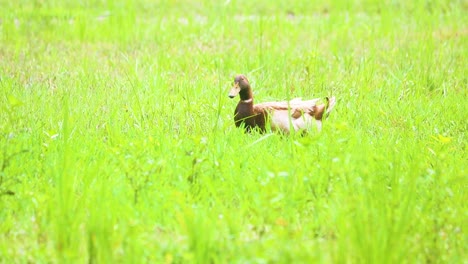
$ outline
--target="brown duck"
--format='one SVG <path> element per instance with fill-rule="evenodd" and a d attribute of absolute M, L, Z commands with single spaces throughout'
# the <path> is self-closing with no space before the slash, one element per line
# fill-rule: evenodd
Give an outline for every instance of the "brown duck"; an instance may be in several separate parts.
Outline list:
<path fill-rule="evenodd" d="M 235 110 L 234 118 L 236 127 L 244 126 L 247 131 L 257 129 L 261 132 L 265 132 L 268 126 L 274 131 L 279 131 L 286 134 L 290 134 L 291 128 L 295 131 L 306 131 L 315 125 L 320 132 L 322 125 L 322 118 L 329 115 L 336 102 L 335 97 L 325 98 L 327 103 L 319 103 L 323 100 L 319 98 L 303 101 L 299 97 L 290 101 L 274 102 L 268 102 L 254 105 L 252 90 L 248 80 L 244 75 L 237 75 L 234 80 L 234 85 L 229 94 L 229 98 L 235 98 L 239 93 L 240 99 Z"/>

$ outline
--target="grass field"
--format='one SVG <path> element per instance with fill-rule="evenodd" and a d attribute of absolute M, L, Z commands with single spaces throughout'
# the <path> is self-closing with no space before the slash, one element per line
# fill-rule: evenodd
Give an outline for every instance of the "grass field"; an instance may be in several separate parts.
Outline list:
<path fill-rule="evenodd" d="M 0 263 L 466 263 L 468 258 L 467 163 L 468 5 L 467 1 L 348 1 L 342 0 L 320 1 L 174 1 L 12 1 L 0 0 Z M 322 132 L 302 137 L 271 134 L 245 134 L 234 126 L 233 113 L 238 99 L 232 100 L 226 96 L 237 73 L 244 73 L 251 81 L 257 102 L 335 95 L 338 101 Z"/>

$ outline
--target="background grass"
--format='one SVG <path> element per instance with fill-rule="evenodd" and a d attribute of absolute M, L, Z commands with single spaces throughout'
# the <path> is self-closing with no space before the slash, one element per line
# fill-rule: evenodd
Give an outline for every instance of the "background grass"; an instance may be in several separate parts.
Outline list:
<path fill-rule="evenodd" d="M 467 127 L 467 2 L 461 1 L 217 1 L 0 1 L 0 263 L 78 262 L 119 263 L 308 263 L 320 262 L 383 263 L 464 263 L 467 258 L 466 157 Z M 248 136 L 234 127 L 232 115 L 237 101 L 226 97 L 235 73 L 245 73 L 251 81 L 257 102 L 297 97 L 310 98 L 334 95 L 339 101 L 321 133 L 303 137 L 253 134 Z"/>

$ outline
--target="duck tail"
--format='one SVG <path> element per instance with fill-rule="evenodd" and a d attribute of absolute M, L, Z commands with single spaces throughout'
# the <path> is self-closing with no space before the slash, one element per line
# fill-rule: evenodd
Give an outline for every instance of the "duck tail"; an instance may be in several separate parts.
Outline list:
<path fill-rule="evenodd" d="M 327 100 L 326 106 L 325 117 L 328 117 L 330 113 L 333 109 L 336 103 L 336 99 L 333 95 L 332 97 L 326 97 L 326 102 Z"/>
<path fill-rule="evenodd" d="M 335 97 L 326 97 L 326 103 L 321 104 L 313 106 L 313 116 L 315 119 L 317 126 L 318 131 L 321 131 L 322 127 L 322 119 L 323 117 L 327 118 L 334 107 L 336 102 L 336 101 Z"/>

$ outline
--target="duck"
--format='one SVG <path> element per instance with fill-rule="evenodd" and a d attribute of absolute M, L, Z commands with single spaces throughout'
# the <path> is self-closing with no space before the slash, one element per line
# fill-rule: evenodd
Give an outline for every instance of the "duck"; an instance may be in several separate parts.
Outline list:
<path fill-rule="evenodd" d="M 242 127 L 248 132 L 256 130 L 264 134 L 269 128 L 274 132 L 279 132 L 285 134 L 289 134 L 293 131 L 307 133 L 314 125 L 320 133 L 322 126 L 322 119 L 328 116 L 334 107 L 337 99 L 333 97 L 318 98 L 307 100 L 303 100 L 300 98 L 296 98 L 289 101 L 269 102 L 254 104 L 252 88 L 246 76 L 241 74 L 235 76 L 233 86 L 228 95 L 231 99 L 239 95 L 240 99 L 235 109 L 234 116 L 235 127 Z"/>

